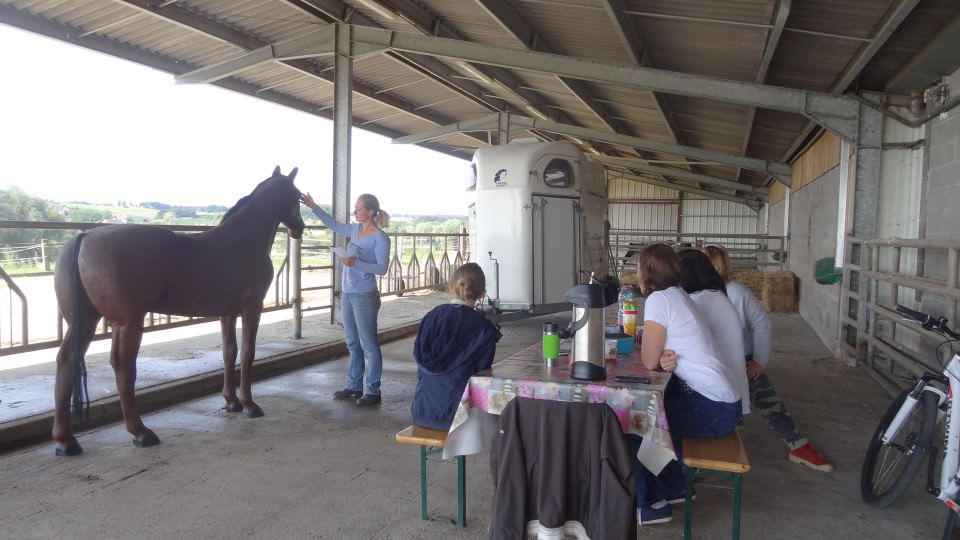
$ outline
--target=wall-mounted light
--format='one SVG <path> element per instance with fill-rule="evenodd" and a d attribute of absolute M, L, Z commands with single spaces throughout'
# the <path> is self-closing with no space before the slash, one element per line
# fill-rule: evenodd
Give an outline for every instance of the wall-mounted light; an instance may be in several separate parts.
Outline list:
<path fill-rule="evenodd" d="M 458 66 L 471 75 L 485 84 L 490 85 L 494 82 L 488 78 L 488 77 L 465 61 L 458 61 L 457 64 Z"/>
<path fill-rule="evenodd" d="M 386 18 L 390 20 L 394 20 L 394 15 L 384 6 L 380 4 L 374 0 L 356 0 L 357 3 L 362 5 L 375 12 L 381 16 Z"/>
<path fill-rule="evenodd" d="M 549 120 L 549 118 L 532 105 L 527 105 L 525 108 L 527 111 L 543 120 Z"/>

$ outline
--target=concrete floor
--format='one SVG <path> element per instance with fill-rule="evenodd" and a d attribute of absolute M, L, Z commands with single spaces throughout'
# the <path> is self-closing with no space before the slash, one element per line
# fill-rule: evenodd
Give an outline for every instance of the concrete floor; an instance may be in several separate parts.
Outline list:
<path fill-rule="evenodd" d="M 289 340 L 289 326 L 262 324 L 258 357 L 290 355 L 290 349 L 307 348 L 316 363 L 255 383 L 253 394 L 267 415 L 253 420 L 220 411 L 219 391 L 145 415 L 145 422 L 159 434 L 162 444 L 147 449 L 133 447 L 124 428 L 116 423 L 85 431 L 80 438 L 86 453 L 72 458 L 57 458 L 49 441 L 0 455 L 0 537 L 7 539 L 245 538 L 268 539 L 475 539 L 486 538 L 492 492 L 486 453 L 468 458 L 468 527 L 458 530 L 448 519 L 456 514 L 455 462 L 430 462 L 430 513 L 437 521 L 420 521 L 417 448 L 395 443 L 393 434 L 409 424 L 409 403 L 417 380 L 410 329 L 424 312 L 446 297 L 430 293 L 384 302 L 380 326 L 404 337 L 384 344 L 383 406 L 365 409 L 329 398 L 344 383 L 346 362 L 342 356 L 323 362 L 322 351 L 334 350 L 339 331 L 314 319 L 305 324 L 303 341 Z M 909 492 L 891 508 L 876 511 L 860 501 L 858 482 L 863 452 L 877 420 L 891 400 L 861 370 L 838 365 L 798 315 L 776 314 L 774 318 L 775 354 L 769 374 L 801 427 L 836 466 L 834 474 L 819 473 L 786 461 L 786 449 L 757 417 L 748 417 L 741 431 L 754 469 L 744 477 L 743 539 L 878 538 L 938 538 L 947 511 L 915 481 Z M 141 386 L 152 386 L 173 376 L 190 376 L 189 359 L 202 370 L 216 369 L 218 338 L 213 334 L 167 344 L 145 345 L 141 357 Z M 18 411 L 27 411 L 42 425 L 44 400 L 50 403 L 52 366 L 48 364 L 0 371 L 0 434 L 17 426 Z M 729 489 L 708 487 L 712 480 L 698 486 L 694 527 L 696 538 L 730 538 Z M 497 359 L 504 358 L 539 339 L 542 322 L 562 314 L 505 323 Z M 102 355 L 92 354 L 88 364 L 103 400 L 114 388 Z M 638 538 L 679 538 L 682 533 L 682 511 L 670 523 L 642 528 Z"/>

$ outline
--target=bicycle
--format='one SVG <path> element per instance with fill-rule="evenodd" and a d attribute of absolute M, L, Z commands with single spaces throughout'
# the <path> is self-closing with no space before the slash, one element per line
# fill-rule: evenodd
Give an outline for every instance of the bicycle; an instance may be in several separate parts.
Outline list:
<path fill-rule="evenodd" d="M 861 496 L 866 503 L 877 508 L 885 508 L 901 496 L 909 486 L 924 460 L 928 458 L 926 491 L 944 502 L 949 508 L 943 538 L 954 540 L 960 530 L 960 506 L 957 501 L 960 490 L 960 470 L 960 407 L 954 407 L 953 395 L 960 395 L 960 353 L 955 352 L 944 365 L 943 373 L 924 372 L 912 389 L 906 390 L 895 399 L 880 421 L 867 449 L 860 478 Z M 921 325 L 923 329 L 939 334 L 946 339 L 936 348 L 948 343 L 960 341 L 960 334 L 950 329 L 946 318 L 933 316 L 898 305 L 896 311 Z M 938 449 L 933 443 L 935 427 L 943 418 L 947 420 L 939 484 L 935 484 L 935 467 Z"/>

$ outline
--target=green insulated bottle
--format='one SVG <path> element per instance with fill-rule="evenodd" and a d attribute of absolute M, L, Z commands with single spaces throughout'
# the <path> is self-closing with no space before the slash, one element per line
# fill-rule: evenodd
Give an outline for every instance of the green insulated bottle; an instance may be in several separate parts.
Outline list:
<path fill-rule="evenodd" d="M 543 355 L 546 367 L 551 367 L 555 366 L 559 355 L 559 344 L 560 340 L 558 332 L 559 328 L 558 322 L 545 322 L 543 330 L 543 338 L 542 345 Z"/>

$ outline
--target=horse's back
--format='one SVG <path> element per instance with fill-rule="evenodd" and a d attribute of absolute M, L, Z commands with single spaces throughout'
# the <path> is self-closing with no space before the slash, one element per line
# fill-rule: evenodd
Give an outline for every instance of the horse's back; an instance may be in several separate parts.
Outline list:
<path fill-rule="evenodd" d="M 147 312 L 195 316 L 218 316 L 239 314 L 245 306 L 261 303 L 272 277 L 272 263 L 267 255 L 255 247 L 227 235 L 215 234 L 215 229 L 199 234 L 176 233 L 158 226 L 126 224 L 100 227 L 86 233 L 79 247 L 79 275 L 92 305 L 111 322 L 138 321 Z"/>
<path fill-rule="evenodd" d="M 166 265 L 175 264 L 175 248 L 177 235 L 171 231 L 158 226 L 125 224 L 104 226 L 85 232 L 79 244 L 77 258 L 79 276 L 88 297 L 95 308 L 112 322 L 122 321 L 129 317 L 135 318 L 142 317 L 149 307 L 164 290 L 167 279 Z"/>

